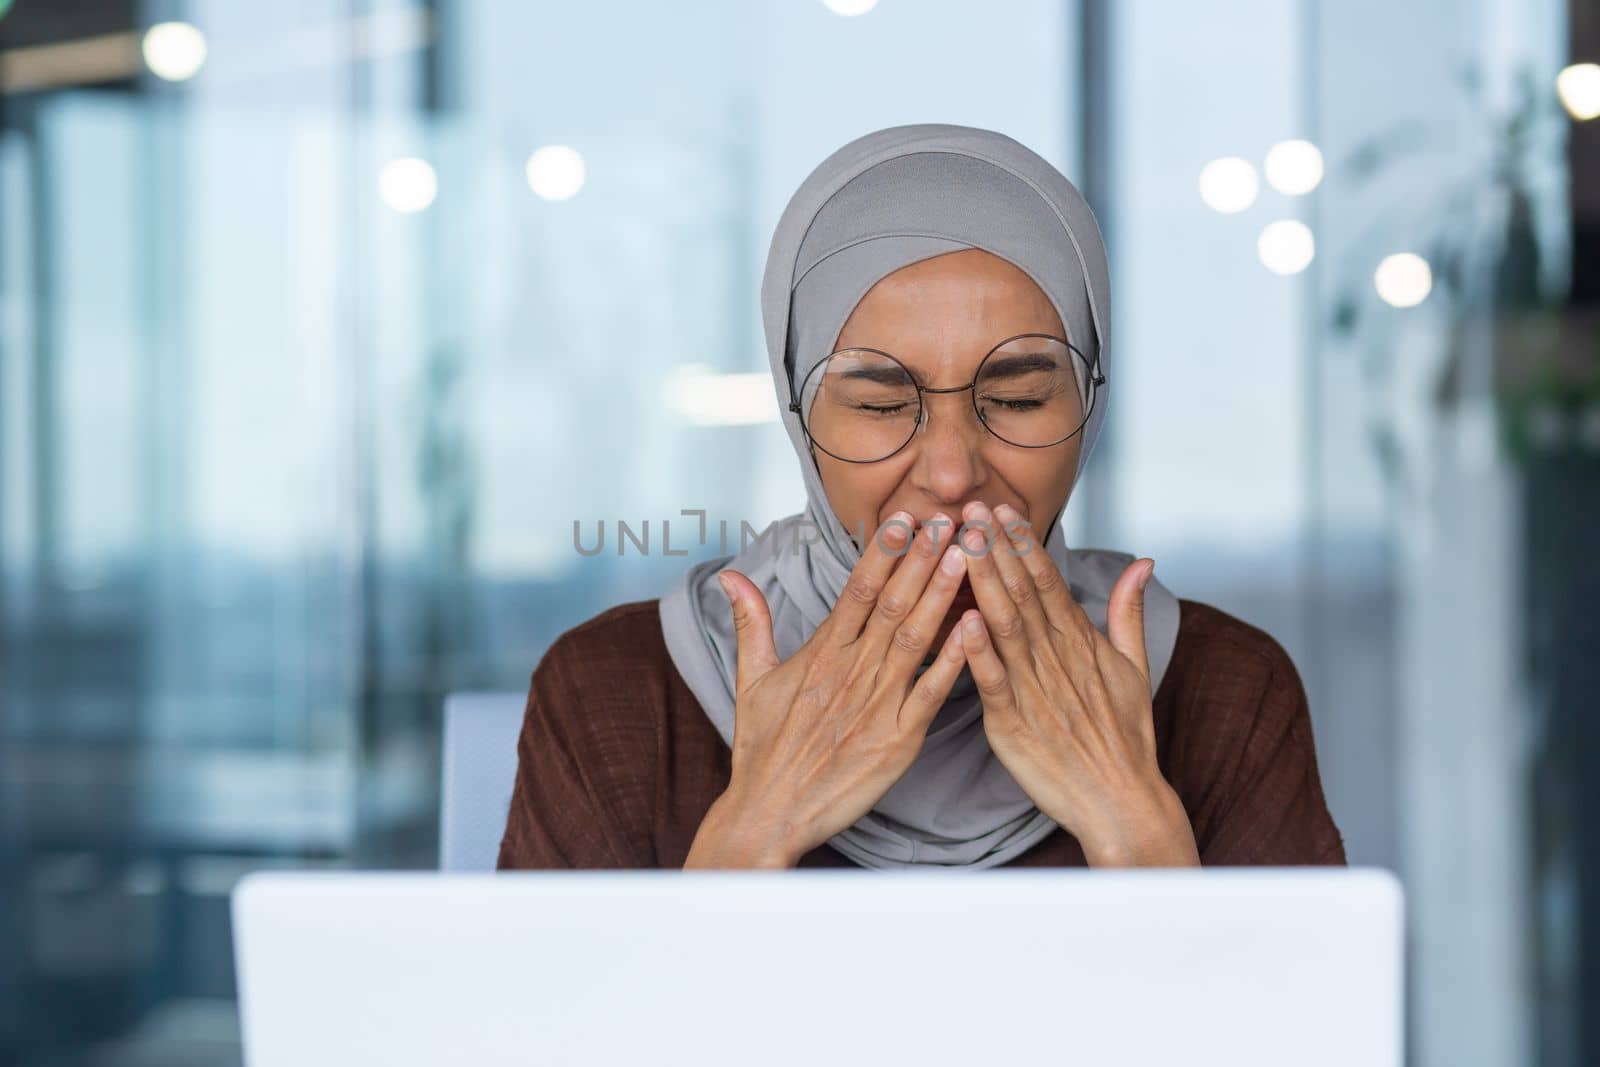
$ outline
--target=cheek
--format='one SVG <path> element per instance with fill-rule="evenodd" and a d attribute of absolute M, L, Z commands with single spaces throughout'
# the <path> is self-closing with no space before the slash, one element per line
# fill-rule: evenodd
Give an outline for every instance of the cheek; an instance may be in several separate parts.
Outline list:
<path fill-rule="evenodd" d="M 1069 448 L 1060 461 L 1048 465 L 1050 483 L 1063 498 L 1071 489 L 1075 480 L 1079 451 L 1076 447 Z"/>
<path fill-rule="evenodd" d="M 853 538 L 859 527 L 871 531 L 877 527 L 879 515 L 903 480 L 906 465 L 898 463 L 849 464 L 818 452 L 818 466 L 824 488 L 833 511 Z"/>
<path fill-rule="evenodd" d="M 1032 515 L 1052 514 L 1065 504 L 1073 486 L 1078 456 L 1077 448 L 1061 447 L 1027 452 L 1015 450 L 1003 457 L 997 457 L 994 466 L 1005 482 L 1027 501 Z"/>

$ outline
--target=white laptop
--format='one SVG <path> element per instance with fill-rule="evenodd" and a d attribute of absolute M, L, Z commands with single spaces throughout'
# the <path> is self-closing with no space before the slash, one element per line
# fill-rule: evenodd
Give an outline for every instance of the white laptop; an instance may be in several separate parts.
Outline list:
<path fill-rule="evenodd" d="M 1398 1067 L 1402 1057 L 1402 895 L 1394 876 L 1378 870 L 1242 869 L 1187 871 L 992 870 L 966 873 L 833 870 L 754 872 L 259 873 L 244 878 L 232 897 L 236 960 L 247 1067 L 560 1064 L 835 1065 L 1201 1064 Z"/>

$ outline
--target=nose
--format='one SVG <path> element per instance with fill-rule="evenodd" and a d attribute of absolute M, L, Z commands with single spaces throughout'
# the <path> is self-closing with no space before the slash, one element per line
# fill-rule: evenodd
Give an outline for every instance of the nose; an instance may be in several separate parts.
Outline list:
<path fill-rule="evenodd" d="M 958 505 L 971 497 L 987 478 L 987 466 L 982 454 L 982 445 L 989 434 L 979 421 L 967 391 L 947 394 L 931 394 L 924 397 L 922 417 L 910 447 L 917 450 L 911 476 L 912 483 L 941 505 Z"/>

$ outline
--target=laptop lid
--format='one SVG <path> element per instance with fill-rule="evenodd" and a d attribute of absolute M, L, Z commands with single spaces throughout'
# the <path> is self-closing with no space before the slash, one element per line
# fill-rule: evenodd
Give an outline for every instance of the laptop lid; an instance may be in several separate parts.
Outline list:
<path fill-rule="evenodd" d="M 235 949 L 247 1065 L 258 1067 L 352 1064 L 755 1064 L 914 1063 L 920 1065 L 1112 1063 L 1400 1065 L 1402 1054 L 1402 897 L 1394 876 L 1378 870 L 1241 869 L 1186 871 L 992 870 L 972 873 L 815 870 L 780 872 L 509 872 L 498 874 L 271 872 L 245 877 L 233 897 Z"/>

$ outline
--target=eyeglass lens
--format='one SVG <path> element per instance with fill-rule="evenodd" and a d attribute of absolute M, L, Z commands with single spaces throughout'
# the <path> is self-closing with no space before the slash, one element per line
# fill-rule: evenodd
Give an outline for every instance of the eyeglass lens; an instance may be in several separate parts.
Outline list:
<path fill-rule="evenodd" d="M 866 463 L 893 455 L 910 441 L 923 417 L 924 400 L 912 373 L 894 357 L 871 349 L 856 348 L 836 351 L 811 371 L 800 394 L 802 417 L 808 434 L 817 445 L 836 458 Z M 1077 350 L 1056 338 L 1025 336 L 1001 344 L 984 359 L 972 384 L 972 402 L 981 424 L 1002 441 L 1025 447 L 1043 447 L 1064 441 L 1082 428 L 1092 407 L 1091 367 Z"/>

